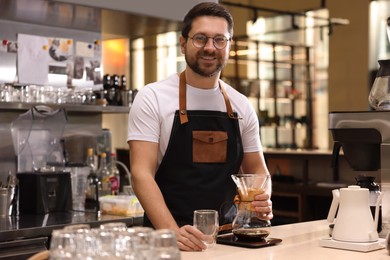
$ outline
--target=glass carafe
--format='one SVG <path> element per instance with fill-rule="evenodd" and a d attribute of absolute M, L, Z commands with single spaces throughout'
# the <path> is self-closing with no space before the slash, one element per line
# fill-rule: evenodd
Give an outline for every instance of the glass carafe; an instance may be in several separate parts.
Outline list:
<path fill-rule="evenodd" d="M 369 103 L 371 107 L 375 110 L 390 110 L 390 60 L 379 60 L 378 62 L 380 66 L 370 92 L 369 95 Z"/>
<path fill-rule="evenodd" d="M 264 192 L 268 182 L 269 176 L 254 174 L 239 174 L 231 176 L 237 186 L 239 197 L 237 213 L 232 223 L 232 232 L 238 239 L 245 240 L 258 240 L 265 239 L 269 235 L 271 223 L 266 219 L 261 219 L 260 214 L 255 211 L 251 204 L 255 196 Z"/>

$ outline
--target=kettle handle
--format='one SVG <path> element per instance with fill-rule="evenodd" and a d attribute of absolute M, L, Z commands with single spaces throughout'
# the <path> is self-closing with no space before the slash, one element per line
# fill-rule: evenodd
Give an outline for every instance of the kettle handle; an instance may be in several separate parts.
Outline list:
<path fill-rule="evenodd" d="M 333 199 L 331 205 L 327 218 L 327 220 L 328 222 L 333 223 L 337 210 L 339 203 L 340 193 L 338 189 L 333 189 L 335 190 L 332 190 Z"/>
<path fill-rule="evenodd" d="M 374 224 L 375 230 L 378 225 L 379 215 L 379 210 L 385 191 L 382 191 L 378 197 L 376 202 L 375 209 L 375 215 Z"/>

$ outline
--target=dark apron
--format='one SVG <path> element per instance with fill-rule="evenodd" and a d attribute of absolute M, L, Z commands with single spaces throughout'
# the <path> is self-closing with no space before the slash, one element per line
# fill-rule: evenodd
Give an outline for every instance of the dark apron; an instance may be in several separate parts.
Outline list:
<path fill-rule="evenodd" d="M 186 82 L 184 71 L 180 76 L 179 98 L 180 110 L 176 111 L 168 147 L 156 174 L 155 179 L 162 193 L 168 208 L 179 226 L 193 223 L 193 211 L 197 209 L 214 209 L 220 211 L 220 224 L 231 223 L 233 216 L 226 216 L 232 212 L 233 199 L 236 194 L 236 186 L 231 178 L 231 174 L 235 174 L 239 171 L 243 155 L 243 150 L 237 114 L 233 113 L 230 102 L 220 83 L 219 85 L 227 107 L 227 112 L 196 110 L 186 111 Z M 144 226 L 153 226 L 145 214 L 144 219 Z"/>

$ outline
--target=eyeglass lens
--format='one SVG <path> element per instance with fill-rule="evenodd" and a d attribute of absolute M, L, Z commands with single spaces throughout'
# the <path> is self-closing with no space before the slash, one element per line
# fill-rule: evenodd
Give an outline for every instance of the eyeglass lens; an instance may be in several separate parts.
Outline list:
<path fill-rule="evenodd" d="M 206 35 L 200 34 L 196 34 L 191 38 L 193 43 L 195 47 L 200 48 L 204 47 L 207 43 L 208 39 L 210 38 L 213 40 L 213 44 L 215 48 L 220 49 L 222 49 L 226 47 L 228 40 L 225 36 L 221 35 L 216 36 L 214 37 L 207 37 Z"/>

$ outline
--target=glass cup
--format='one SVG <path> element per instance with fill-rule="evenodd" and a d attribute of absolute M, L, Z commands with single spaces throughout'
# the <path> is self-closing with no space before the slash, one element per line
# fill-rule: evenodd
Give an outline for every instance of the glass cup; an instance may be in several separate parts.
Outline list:
<path fill-rule="evenodd" d="M 100 225 L 100 229 L 104 229 L 108 231 L 114 231 L 112 232 L 119 231 L 125 231 L 127 230 L 127 226 L 126 223 L 122 222 L 109 222 L 111 223 L 107 223 Z"/>
<path fill-rule="evenodd" d="M 180 252 L 177 244 L 176 235 L 174 231 L 167 229 L 159 229 L 161 230 L 157 230 L 152 233 L 152 246 L 154 253 L 154 257 L 151 259 L 159 260 L 163 260 L 167 259 L 172 260 L 180 260 L 181 258 Z"/>
<path fill-rule="evenodd" d="M 66 256 L 69 258 L 74 256 L 75 247 L 73 239 L 70 231 L 66 231 L 61 229 L 62 230 L 53 230 L 52 235 L 51 233 L 50 252 L 50 259 L 57 259 L 66 258 Z"/>
<path fill-rule="evenodd" d="M 90 171 L 90 167 L 72 167 L 71 170 L 71 175 L 72 197 L 72 209 L 76 211 L 85 211 L 85 206 L 86 192 L 88 184 L 87 181 L 87 177 Z"/>
<path fill-rule="evenodd" d="M 68 225 L 63 228 L 65 230 L 74 230 L 85 229 L 89 230 L 90 229 L 90 225 L 88 224 L 70 224 L 72 225 Z"/>
<path fill-rule="evenodd" d="M 115 233 L 117 232 L 113 232 L 109 230 L 98 228 L 92 230 L 95 236 L 96 240 L 96 246 L 97 244 L 96 250 L 96 254 L 102 259 L 109 257 L 114 255 L 116 250 L 115 249 L 116 245 L 115 242 Z"/>
<path fill-rule="evenodd" d="M 1 89 L 1 101 L 7 102 L 11 102 L 15 100 L 13 100 L 14 92 L 15 89 L 14 89 L 13 85 L 7 84 L 5 84 Z"/>
<path fill-rule="evenodd" d="M 16 188 L 4 188 L 0 187 L 0 217 L 5 217 L 11 215 L 11 210 L 10 212 L 12 198 L 14 197 L 15 189 Z"/>
<path fill-rule="evenodd" d="M 90 255 L 90 250 L 86 250 L 89 248 L 96 248 L 96 244 L 93 244 L 88 247 L 87 246 L 89 240 L 86 238 L 89 231 L 88 229 L 79 229 L 75 230 L 65 229 L 61 229 L 59 230 L 53 230 L 52 234 L 50 246 L 50 258 L 55 260 L 60 259 L 84 259 L 86 255 Z"/>
<path fill-rule="evenodd" d="M 137 236 L 133 233 L 128 230 L 117 230 L 115 233 L 115 259 L 121 259 L 138 260 L 147 259 L 145 258 L 144 258 L 141 251 L 139 247 L 140 241 L 140 237 Z"/>
<path fill-rule="evenodd" d="M 143 227 L 139 226 L 137 227 L 132 227 L 128 229 L 129 233 L 131 233 L 135 235 L 135 236 L 139 238 L 138 247 L 138 249 L 141 255 L 143 260 L 153 259 L 153 252 L 154 250 L 152 244 L 152 235 L 154 231 L 153 228 L 149 227 Z"/>
<path fill-rule="evenodd" d="M 208 210 L 195 210 L 193 216 L 193 226 L 199 230 L 205 235 L 204 238 L 204 244 L 208 247 L 206 248 L 211 248 L 216 244 L 216 240 L 219 228 L 219 219 L 218 212 L 215 210 L 210 210 L 206 209 Z"/>

